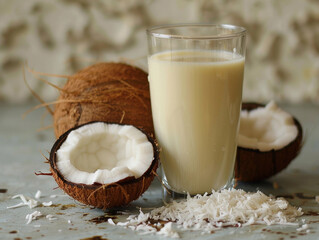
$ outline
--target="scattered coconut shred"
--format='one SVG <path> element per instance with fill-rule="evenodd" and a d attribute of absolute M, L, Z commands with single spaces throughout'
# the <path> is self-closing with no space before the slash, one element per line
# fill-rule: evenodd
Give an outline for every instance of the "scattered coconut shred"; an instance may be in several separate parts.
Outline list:
<path fill-rule="evenodd" d="M 189 197 L 184 201 L 174 202 L 162 207 L 154 209 L 148 213 L 144 213 L 140 210 L 139 216 L 132 215 L 127 218 L 128 222 L 120 222 L 116 224 L 119 226 L 124 226 L 133 230 L 144 232 L 141 234 L 155 233 L 173 238 L 179 238 L 179 234 L 172 228 L 172 222 L 176 223 L 176 227 L 182 230 L 200 230 L 203 234 L 229 226 L 237 227 L 246 226 L 254 224 L 278 225 L 289 225 L 298 226 L 299 224 L 295 222 L 297 217 L 303 214 L 302 209 L 291 206 L 285 199 L 269 197 L 259 191 L 256 193 L 248 193 L 243 190 L 230 189 L 232 190 L 224 190 L 217 192 L 213 191 L 212 194 L 197 195 L 194 197 Z M 165 223 L 164 228 L 161 222 Z"/>
<path fill-rule="evenodd" d="M 22 207 L 22 206 L 28 206 L 30 209 L 32 209 L 42 205 L 42 207 L 49 207 L 52 206 L 53 202 L 52 201 L 49 201 L 49 202 L 40 202 L 40 201 L 35 200 L 35 199 L 40 199 L 42 197 L 42 192 L 40 190 L 37 191 L 35 195 L 35 199 L 32 198 L 27 196 L 24 196 L 23 194 L 18 194 L 12 197 L 12 199 L 20 198 L 21 202 L 17 204 L 12 206 L 7 206 L 7 209 L 14 209 L 14 208 Z M 27 220 L 26 224 L 30 224 L 33 220 L 37 220 L 38 218 L 43 216 L 42 213 L 40 211 L 35 211 L 31 213 L 26 215 Z M 58 218 L 54 217 L 54 215 L 48 214 L 48 215 L 46 215 L 46 219 L 48 219 L 49 221 L 57 220 Z M 56 198 L 57 196 L 66 196 L 66 195 L 51 195 L 50 198 Z M 34 227 L 40 227 L 41 225 L 34 225 Z"/>

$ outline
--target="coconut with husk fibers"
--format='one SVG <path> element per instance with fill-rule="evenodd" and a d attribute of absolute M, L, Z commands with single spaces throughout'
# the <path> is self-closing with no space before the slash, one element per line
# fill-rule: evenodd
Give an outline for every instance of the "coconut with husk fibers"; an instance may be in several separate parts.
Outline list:
<path fill-rule="evenodd" d="M 85 123 L 93 121 L 98 121 L 117 122 L 125 124 L 130 124 L 138 127 L 150 134 L 154 133 L 151 110 L 149 87 L 147 73 L 140 69 L 124 63 L 111 63 L 99 63 L 88 67 L 69 77 L 67 82 L 60 93 L 60 96 L 55 107 L 53 116 L 54 120 L 54 128 L 56 137 L 58 137 L 70 129 Z"/>

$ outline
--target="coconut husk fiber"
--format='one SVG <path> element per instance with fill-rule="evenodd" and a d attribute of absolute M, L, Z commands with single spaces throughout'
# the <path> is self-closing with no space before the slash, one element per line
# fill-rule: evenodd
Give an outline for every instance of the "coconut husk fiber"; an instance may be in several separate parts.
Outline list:
<path fill-rule="evenodd" d="M 54 128 L 56 137 L 60 136 L 69 129 L 91 121 L 98 121 L 115 122 L 133 125 L 140 128 L 150 134 L 154 133 L 153 127 L 148 80 L 147 73 L 140 69 L 123 63 L 99 63 L 86 68 L 69 77 L 67 82 L 62 90 L 55 106 L 53 117 L 54 119 Z"/>

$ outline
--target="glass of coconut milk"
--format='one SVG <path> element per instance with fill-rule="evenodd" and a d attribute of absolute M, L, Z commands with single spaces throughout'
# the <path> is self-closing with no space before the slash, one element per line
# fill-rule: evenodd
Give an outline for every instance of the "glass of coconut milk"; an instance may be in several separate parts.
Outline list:
<path fill-rule="evenodd" d="M 163 189 L 163 198 L 165 202 L 184 196 L 188 193 L 192 195 L 233 187 L 233 176 L 237 145 L 237 137 L 242 97 L 242 90 L 245 58 L 246 30 L 242 27 L 227 25 L 201 24 L 179 24 L 152 27 L 147 30 L 149 54 L 148 60 L 150 89 L 153 120 L 155 129 L 155 134 L 161 149 L 161 158 Z"/>

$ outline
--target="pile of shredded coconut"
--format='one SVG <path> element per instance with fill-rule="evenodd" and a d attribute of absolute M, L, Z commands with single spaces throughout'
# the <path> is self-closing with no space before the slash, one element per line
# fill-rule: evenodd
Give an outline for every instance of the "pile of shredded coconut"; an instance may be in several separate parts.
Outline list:
<path fill-rule="evenodd" d="M 206 194 L 193 197 L 188 196 L 187 200 L 178 202 L 175 201 L 165 206 L 154 209 L 148 213 L 144 213 L 140 210 L 139 216 L 132 215 L 127 218 L 128 222 L 120 222 L 116 224 L 138 231 L 143 231 L 143 233 L 155 233 L 170 237 L 177 238 L 179 237 L 178 233 L 172 228 L 172 222 L 176 223 L 176 227 L 183 230 L 191 229 L 194 230 L 200 230 L 204 233 L 219 229 L 228 226 L 240 227 L 255 224 L 261 224 L 272 225 L 276 224 L 287 225 L 300 225 L 296 222 L 296 217 L 303 215 L 302 208 L 296 208 L 290 205 L 285 199 L 281 198 L 276 199 L 268 196 L 259 191 L 255 193 L 248 193 L 243 190 L 239 190 L 231 189 L 232 190 L 213 191 L 211 195 Z M 163 227 L 162 222 L 168 222 Z"/>

